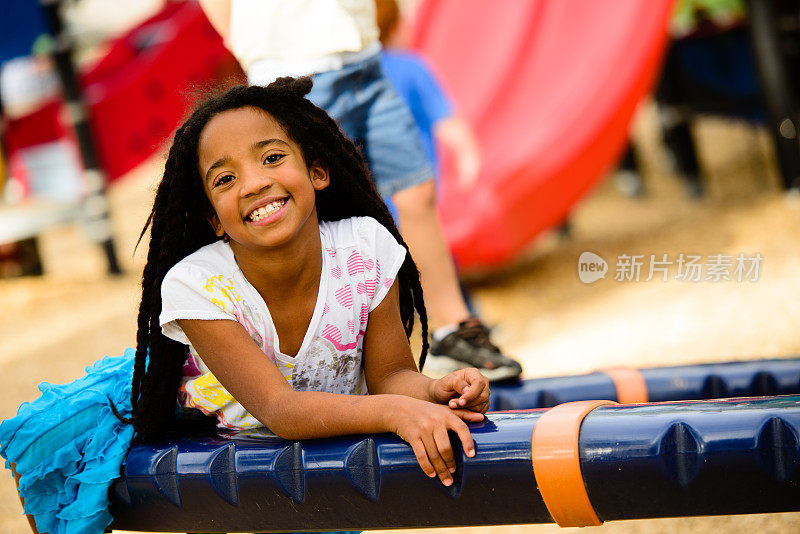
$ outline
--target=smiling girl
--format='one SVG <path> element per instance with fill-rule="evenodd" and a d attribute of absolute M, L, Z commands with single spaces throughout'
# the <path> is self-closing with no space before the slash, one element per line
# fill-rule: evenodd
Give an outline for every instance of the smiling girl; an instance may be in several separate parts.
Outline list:
<path fill-rule="evenodd" d="M 466 423 L 481 421 L 489 403 L 488 381 L 475 369 L 463 369 L 435 381 L 418 372 L 408 342 L 418 312 L 423 339 L 420 367 L 425 361 L 427 327 L 418 272 L 386 208 L 372 184 L 359 153 L 331 118 L 304 97 L 312 87 L 309 79 L 282 78 L 267 87 L 237 87 L 200 105 L 177 131 L 145 230 L 150 227 L 150 244 L 143 276 L 135 356 L 114 364 L 98 363 L 85 378 L 60 388 L 86 389 L 77 384 L 116 364 L 113 377 L 133 375 L 129 406 L 119 404 L 119 378 L 107 379 L 100 390 L 116 402 L 96 409 L 127 413 L 139 438 L 158 438 L 176 427 L 176 400 L 182 410 L 195 409 L 215 418 L 219 428 L 236 430 L 265 428 L 286 439 L 320 438 L 347 434 L 393 432 L 410 444 L 424 472 L 450 486 L 456 463 L 447 431 L 454 431 L 468 456 L 475 456 L 474 444 Z M 13 463 L 26 456 L 25 471 L 19 463 L 20 494 L 27 499 L 52 490 L 54 478 L 40 474 L 64 470 L 51 455 L 41 454 L 33 464 L 24 449 L 47 451 L 35 438 L 23 442 L 13 429 L 26 425 L 47 433 L 65 418 L 51 418 L 45 427 L 41 397 L 0 431 L 3 454 Z M 97 419 L 88 418 L 84 434 L 73 441 L 86 460 L 85 435 L 97 435 Z M 79 408 L 72 393 L 57 411 L 67 416 Z M 70 515 L 47 512 L 48 529 Z M 59 487 L 59 507 L 71 505 L 68 492 Z"/>

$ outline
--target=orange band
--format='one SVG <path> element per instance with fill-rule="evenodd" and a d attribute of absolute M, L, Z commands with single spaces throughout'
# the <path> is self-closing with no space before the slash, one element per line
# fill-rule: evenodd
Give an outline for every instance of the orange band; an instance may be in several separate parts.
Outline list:
<path fill-rule="evenodd" d="M 559 405 L 549 410 L 539 418 L 534 427 L 532 443 L 532 456 L 534 473 L 538 487 L 548 511 L 556 523 L 562 527 L 598 526 L 603 523 L 594 511 L 585 488 L 580 468 L 579 447 L 579 432 L 581 423 L 588 413 L 600 406 L 617 403 L 605 400 L 571 402 Z"/>
<path fill-rule="evenodd" d="M 614 383 L 617 393 L 617 399 L 619 403 L 624 404 L 644 403 L 648 402 L 648 395 L 646 383 L 640 371 L 632 368 L 617 367 L 613 368 L 603 369 L 602 372 L 608 375 Z"/>

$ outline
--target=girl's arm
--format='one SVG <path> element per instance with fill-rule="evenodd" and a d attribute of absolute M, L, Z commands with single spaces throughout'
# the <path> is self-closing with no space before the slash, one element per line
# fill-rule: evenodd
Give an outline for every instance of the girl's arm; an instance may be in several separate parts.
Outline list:
<path fill-rule="evenodd" d="M 446 407 L 396 394 L 356 396 L 317 392 L 299 392 L 292 389 L 276 367 L 252 340 L 240 324 L 229 320 L 178 320 L 180 326 L 205 363 L 224 387 L 245 409 L 279 436 L 288 439 L 321 438 L 351 434 L 393 432 L 397 434 L 411 445 L 422 469 L 431 477 L 438 476 L 447 485 L 451 484 L 455 462 L 447 433 L 450 429 L 457 433 L 467 454 L 474 456 L 474 443 L 464 421 L 481 421 L 484 415 L 466 410 L 452 410 Z"/>
<path fill-rule="evenodd" d="M 226 320 L 178 320 L 179 324 L 204 362 L 227 391 L 255 417 L 280 436 L 287 439 L 301 439 L 327 437 L 353 433 L 369 433 L 386 431 L 379 402 L 361 403 L 362 397 L 339 395 L 321 392 L 295 392 L 277 368 L 253 341 L 239 323 Z"/>
<path fill-rule="evenodd" d="M 400 394 L 440 404 L 447 404 L 452 408 L 463 408 L 478 412 L 485 412 L 489 404 L 489 389 L 488 382 L 477 369 L 472 368 L 459 370 L 440 379 L 432 379 L 418 372 L 402 323 L 399 308 L 399 292 L 396 280 L 391 289 L 377 307 L 370 313 L 364 343 L 363 355 L 368 389 L 371 394 Z"/>

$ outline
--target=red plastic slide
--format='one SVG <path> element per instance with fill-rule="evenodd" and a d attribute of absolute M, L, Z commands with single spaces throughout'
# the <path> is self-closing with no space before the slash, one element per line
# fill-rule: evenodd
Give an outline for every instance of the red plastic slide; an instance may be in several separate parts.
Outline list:
<path fill-rule="evenodd" d="M 650 90 L 663 53 L 672 0 L 615 0 L 609 3 L 592 0 L 425 0 L 420 7 L 414 31 L 414 44 L 430 61 L 460 110 L 475 126 L 483 148 L 483 169 L 477 186 L 468 192 L 458 189 L 450 162 L 444 161 L 440 211 L 447 239 L 461 268 L 492 267 L 508 261 L 543 230 L 562 221 L 573 207 L 616 161 L 627 140 L 629 123 L 639 100 Z"/>

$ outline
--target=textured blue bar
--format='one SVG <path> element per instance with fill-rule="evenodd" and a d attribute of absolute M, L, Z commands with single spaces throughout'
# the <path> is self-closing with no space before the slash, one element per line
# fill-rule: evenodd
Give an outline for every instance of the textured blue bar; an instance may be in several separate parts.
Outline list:
<path fill-rule="evenodd" d="M 601 407 L 589 414 L 581 426 L 580 440 L 582 473 L 589 497 L 601 520 L 775 512 L 800 510 L 800 443 L 800 396 L 697 402 L 679 402 L 639 405 Z"/>
<path fill-rule="evenodd" d="M 242 531 L 351 530 L 386 527 L 400 528 L 542 522 L 552 521 L 535 486 L 531 461 L 531 434 L 541 411 L 518 414 L 493 413 L 486 422 L 471 425 L 478 455 L 468 459 L 454 440 L 459 467 L 449 488 L 423 474 L 410 447 L 395 435 L 354 436 L 332 439 L 291 442 L 276 438 L 234 438 L 215 437 L 187 438 L 156 444 L 136 444 L 129 453 L 124 476 L 112 489 L 113 528 L 130 530 L 224 532 Z"/>
<path fill-rule="evenodd" d="M 800 358 L 749 361 L 646 369 L 641 371 L 647 385 L 650 402 L 678 400 L 780 395 L 796 394 L 800 393 Z"/>
<path fill-rule="evenodd" d="M 650 402 L 796 394 L 800 393 L 800 358 L 792 358 L 667 367 L 644 369 L 640 370 L 646 383 Z M 592 374 L 549 378 L 529 379 L 513 384 L 493 384 L 491 410 L 509 410 L 547 408 L 566 402 L 582 400 L 618 400 L 615 386 L 609 377 L 600 371 Z"/>
<path fill-rule="evenodd" d="M 392 434 L 291 442 L 276 438 L 253 439 L 213 437 L 184 438 L 157 444 L 135 444 L 128 456 L 124 476 L 112 488 L 113 529 L 192 532 L 346 530 L 538 523 L 552 521 L 537 488 L 531 464 L 531 432 L 543 411 L 493 412 L 485 422 L 471 426 L 477 449 L 476 458 L 466 458 L 454 442 L 459 465 L 453 486 L 448 488 L 422 474 L 410 447 Z M 602 520 L 683 516 L 800 511 L 800 395 L 744 399 L 672 402 L 598 407 L 583 420 L 579 441 L 581 469 L 589 498 Z"/>
<path fill-rule="evenodd" d="M 491 384 L 491 401 L 490 410 L 511 410 L 549 408 L 562 403 L 583 400 L 617 400 L 617 393 L 613 382 L 609 376 L 603 373 L 590 373 L 592 374 L 524 380 L 514 384 Z"/>

